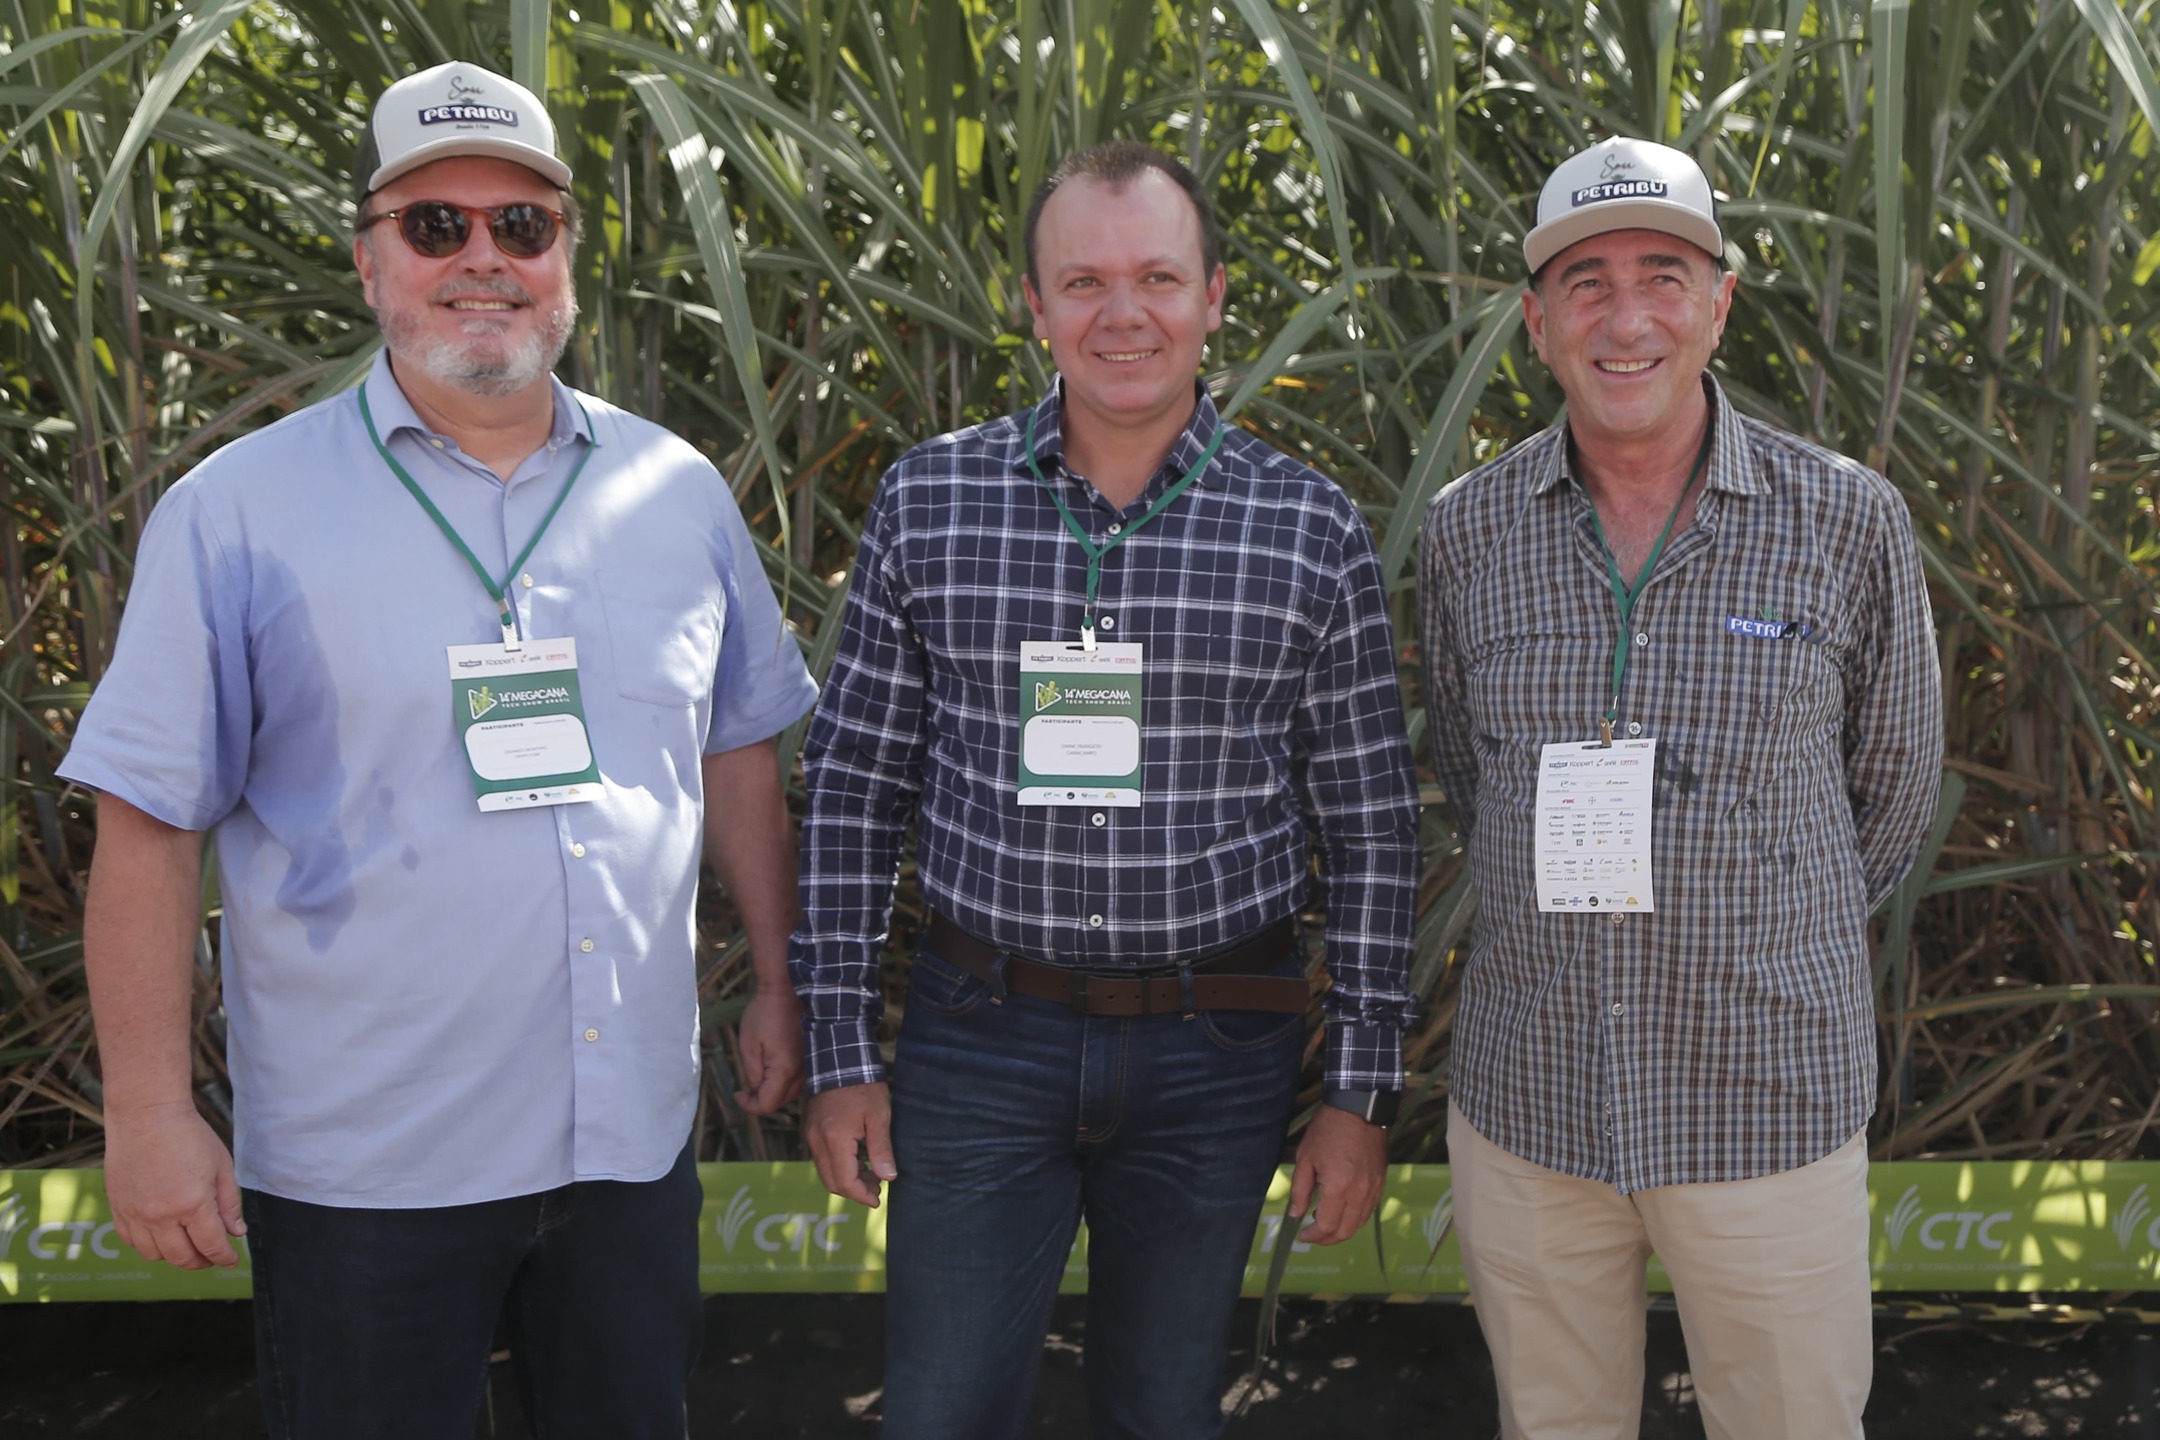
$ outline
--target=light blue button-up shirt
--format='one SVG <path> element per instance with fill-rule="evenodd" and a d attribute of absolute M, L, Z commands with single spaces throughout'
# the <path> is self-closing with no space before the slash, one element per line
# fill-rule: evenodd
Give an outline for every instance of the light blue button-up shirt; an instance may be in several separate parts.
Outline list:
<path fill-rule="evenodd" d="M 364 386 L 383 441 L 496 576 L 525 545 L 583 451 L 592 457 L 509 591 L 526 637 L 575 637 L 586 722 L 605 791 L 597 803 L 482 814 L 453 715 L 446 646 L 501 640 L 495 600 L 374 450 L 351 391 L 229 445 L 173 487 L 149 520 L 113 662 L 86 710 L 61 773 L 185 829 L 216 829 L 237 1164 L 242 1185 L 317 1204 L 402 1208 L 472 1203 L 591 1179 L 650 1180 L 666 1172 L 688 1137 L 699 1075 L 692 911 L 701 845 L 701 757 L 770 738 L 808 710 L 816 694 L 728 489 L 703 455 L 659 427 L 555 383 L 552 436 L 506 483 L 421 422 L 381 357 Z"/>

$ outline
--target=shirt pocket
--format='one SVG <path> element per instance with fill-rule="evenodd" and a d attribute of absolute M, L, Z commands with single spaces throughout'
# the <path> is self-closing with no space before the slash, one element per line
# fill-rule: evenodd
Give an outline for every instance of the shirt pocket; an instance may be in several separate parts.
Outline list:
<path fill-rule="evenodd" d="M 599 572 L 596 578 L 605 613 L 617 692 L 624 698 L 658 705 L 688 707 L 710 695 L 716 671 L 725 610 L 725 598 L 712 575 L 686 575 L 616 570 Z"/>

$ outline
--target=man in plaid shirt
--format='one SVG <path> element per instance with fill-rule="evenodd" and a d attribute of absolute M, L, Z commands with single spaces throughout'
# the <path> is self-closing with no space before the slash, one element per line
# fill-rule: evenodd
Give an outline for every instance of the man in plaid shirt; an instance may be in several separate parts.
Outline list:
<path fill-rule="evenodd" d="M 837 656 L 805 749 L 804 917 L 790 962 L 807 1017 L 810 1146 L 830 1190 L 872 1206 L 890 1181 L 885 1435 L 891 1440 L 1014 1436 L 1025 1426 L 1051 1304 L 1082 1218 L 1090 1226 L 1086 1371 L 1097 1435 L 1215 1436 L 1228 1329 L 1269 1179 L 1281 1157 L 1306 1038 L 1307 980 L 1296 928 L 1317 839 L 1327 912 L 1326 1099 L 1299 1147 L 1291 1204 L 1312 1243 L 1353 1235 L 1376 1206 L 1400 1063 L 1417 862 L 1415 800 L 1379 567 L 1366 523 L 1333 483 L 1221 420 L 1195 374 L 1226 288 L 1209 206 L 1190 171 L 1145 146 L 1119 143 L 1084 151 L 1056 169 L 1029 211 L 1027 297 L 1061 378 L 1032 410 L 918 446 L 889 471 L 867 518 Z M 931 923 L 915 961 L 890 1087 L 874 1036 L 896 868 L 910 826 Z"/>
<path fill-rule="evenodd" d="M 1942 748 L 1939 683 L 1917 546 L 1903 501 L 1879 474 L 1740 414 L 1706 372 L 1734 291 L 1707 179 L 1686 154 L 1620 138 L 1573 156 L 1551 176 L 1526 243 L 1528 331 L 1567 397 L 1567 419 L 1457 482 L 1432 504 L 1423 535 L 1420 611 L 1430 730 L 1439 776 L 1465 830 L 1479 905 L 1455 1030 L 1449 1134 L 1455 1213 L 1476 1310 L 1495 1360 L 1505 1436 L 1613 1440 L 1636 1435 L 1643 1379 L 1644 1267 L 1653 1249 L 1673 1279 L 1707 1434 L 1758 1440 L 1858 1438 L 1872 1362 L 1864 1127 L 1876 1100 L 1868 916 L 1910 866 L 1935 811 Z M 1571 777 L 1634 766 L 1644 778 L 1640 805 L 1586 813 Z"/>

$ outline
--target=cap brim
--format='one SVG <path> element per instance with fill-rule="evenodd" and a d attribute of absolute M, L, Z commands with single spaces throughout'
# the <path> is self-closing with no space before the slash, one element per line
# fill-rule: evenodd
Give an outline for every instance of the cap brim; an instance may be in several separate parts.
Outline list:
<path fill-rule="evenodd" d="M 1555 256 L 1576 243 L 1596 235 L 1624 229 L 1649 229 L 1688 241 L 1714 258 L 1723 258 L 1723 238 L 1717 226 L 1698 211 L 1672 202 L 1647 198 L 1607 201 L 1572 210 L 1533 229 L 1524 240 L 1525 263 L 1533 276 Z"/>
<path fill-rule="evenodd" d="M 531 170 L 559 189 L 568 189 L 572 173 L 563 162 L 522 142 L 485 135 L 452 135 L 416 148 L 392 163 L 379 167 L 370 179 L 367 188 L 370 193 L 424 165 L 446 158 L 475 156 L 507 160 Z"/>

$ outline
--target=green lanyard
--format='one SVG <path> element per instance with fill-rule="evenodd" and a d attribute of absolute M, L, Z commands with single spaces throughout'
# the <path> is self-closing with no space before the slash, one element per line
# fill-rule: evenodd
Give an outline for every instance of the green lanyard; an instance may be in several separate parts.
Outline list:
<path fill-rule="evenodd" d="M 1035 453 L 1036 418 L 1033 409 L 1029 412 L 1024 439 L 1029 467 L 1036 480 L 1044 485 L 1066 526 L 1087 555 L 1086 594 L 1081 626 L 1081 641 L 1086 652 L 1096 649 L 1095 608 L 1102 557 L 1151 521 L 1173 501 L 1202 473 L 1219 449 L 1227 429 L 1219 424 L 1200 458 L 1139 517 L 1099 547 L 1090 541 L 1087 533 L 1040 470 Z"/>
<path fill-rule="evenodd" d="M 1706 470 L 1714 437 L 1714 413 L 1708 420 L 1699 452 L 1665 525 L 1632 587 L 1624 581 L 1598 518 L 1595 503 L 1590 501 L 1592 518 L 1621 620 L 1612 663 L 1612 702 L 1599 721 L 1600 745 L 1610 748 L 1630 649 L 1631 612 L 1649 581 L 1689 494 Z M 1579 469 L 1571 430 L 1567 439 L 1570 470 Z"/>
<path fill-rule="evenodd" d="M 579 404 L 580 418 L 585 420 L 588 443 L 525 547 L 511 563 L 501 582 L 492 579 L 484 566 L 457 531 L 400 463 L 391 454 L 377 432 L 364 386 L 359 395 L 361 414 L 372 442 L 390 470 L 465 559 L 490 596 L 498 603 L 504 649 L 513 651 L 522 648 L 517 632 L 515 612 L 507 594 L 510 578 L 519 572 L 560 510 L 592 453 L 590 421 Z"/>

